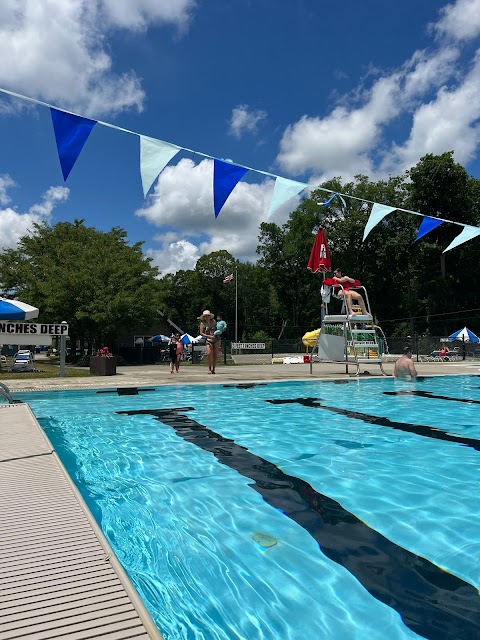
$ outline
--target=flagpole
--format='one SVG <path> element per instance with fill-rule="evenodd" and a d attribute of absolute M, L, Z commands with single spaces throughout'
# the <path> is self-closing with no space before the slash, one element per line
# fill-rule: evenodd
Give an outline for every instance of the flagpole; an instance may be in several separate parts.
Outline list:
<path fill-rule="evenodd" d="M 238 342 L 238 268 L 236 265 L 235 270 L 235 342 Z"/>

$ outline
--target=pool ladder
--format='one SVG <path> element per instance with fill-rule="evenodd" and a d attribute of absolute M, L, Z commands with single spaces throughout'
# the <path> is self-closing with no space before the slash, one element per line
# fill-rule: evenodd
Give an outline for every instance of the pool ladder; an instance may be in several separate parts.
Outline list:
<path fill-rule="evenodd" d="M 9 388 L 4 384 L 0 382 L 0 396 L 6 398 L 10 404 L 14 404 L 15 402 L 12 396 L 11 395 Z"/>

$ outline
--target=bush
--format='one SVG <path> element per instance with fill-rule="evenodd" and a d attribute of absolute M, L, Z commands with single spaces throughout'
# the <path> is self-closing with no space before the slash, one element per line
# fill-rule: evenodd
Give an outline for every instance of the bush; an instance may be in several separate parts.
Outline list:
<path fill-rule="evenodd" d="M 90 355 L 84 355 L 77 359 L 76 360 L 74 364 L 77 366 L 84 367 L 89 367 L 90 365 Z M 117 366 L 125 366 L 127 363 L 123 357 L 121 356 L 117 356 Z"/>
<path fill-rule="evenodd" d="M 78 358 L 77 358 L 74 364 L 77 366 L 85 367 L 89 367 L 90 363 L 90 355 L 85 355 Z"/>

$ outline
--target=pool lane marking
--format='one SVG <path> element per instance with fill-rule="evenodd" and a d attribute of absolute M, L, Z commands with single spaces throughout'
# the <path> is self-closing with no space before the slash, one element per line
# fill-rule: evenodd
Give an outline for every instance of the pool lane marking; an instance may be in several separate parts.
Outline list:
<path fill-rule="evenodd" d="M 480 404 L 480 400 L 467 399 L 451 397 L 440 395 L 433 394 L 433 392 L 418 390 L 409 390 L 407 391 L 383 392 L 384 395 L 389 395 L 393 396 L 400 395 L 412 396 L 416 396 L 434 399 L 440 399 L 442 400 L 459 402 L 469 404 Z"/>
<path fill-rule="evenodd" d="M 306 481 L 285 473 L 271 462 L 252 453 L 246 448 L 183 415 L 194 407 L 180 407 L 167 409 L 118 411 L 122 415 L 150 415 L 160 422 L 173 428 L 178 436 L 215 456 L 219 462 L 255 482 L 250 486 L 260 494 L 265 501 L 301 526 L 315 539 L 323 553 L 331 560 L 349 570 L 371 595 L 398 612 L 407 626 L 422 637 L 433 640 L 477 640 L 480 636 L 480 599 L 477 589 L 456 576 L 445 571 L 429 561 L 397 545 L 367 525 L 331 498 L 319 493 Z"/>
<path fill-rule="evenodd" d="M 351 410 L 329 406 L 322 404 L 322 400 L 318 398 L 295 398 L 293 399 L 275 399 L 266 401 L 272 404 L 299 404 L 308 407 L 322 409 L 350 418 L 360 420 L 367 423 L 415 434 L 421 436 L 459 444 L 470 447 L 480 452 L 480 440 L 452 434 L 438 428 L 425 425 L 397 422 L 389 420 L 388 418 L 375 416 Z"/>
<path fill-rule="evenodd" d="M 120 396 L 129 395 L 129 396 L 133 395 L 137 395 L 141 392 L 148 392 L 155 391 L 155 388 L 149 388 L 127 387 L 123 387 L 110 390 L 106 390 L 96 391 L 97 394 L 117 394 Z"/>

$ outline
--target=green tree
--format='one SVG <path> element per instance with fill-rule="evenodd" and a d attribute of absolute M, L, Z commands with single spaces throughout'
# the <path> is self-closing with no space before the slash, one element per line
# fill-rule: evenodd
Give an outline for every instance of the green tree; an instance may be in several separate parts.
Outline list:
<path fill-rule="evenodd" d="M 462 313 L 457 318 L 453 312 L 457 310 L 477 308 L 480 304 L 480 295 L 476 286 L 465 286 L 465 273 L 473 283 L 479 278 L 478 245 L 475 241 L 462 245 L 448 253 L 442 253 L 448 245 L 461 231 L 461 226 L 442 224 L 418 242 L 414 263 L 417 298 L 422 304 L 422 315 L 428 316 L 420 321 L 419 326 L 433 334 L 447 333 L 459 328 L 458 324 L 461 320 Z M 453 152 L 447 152 L 437 156 L 428 153 L 407 174 L 410 179 L 408 208 L 419 211 L 423 214 L 478 226 L 480 219 L 478 208 L 480 189 L 479 181 L 469 176 L 464 167 L 454 161 Z M 475 324 L 477 315 L 471 318 Z M 451 319 L 443 314 L 450 313 Z"/>
<path fill-rule="evenodd" d="M 81 219 L 72 223 L 63 222 L 51 227 L 46 224 L 35 224 L 31 233 L 21 238 L 16 249 L 7 249 L 0 256 L 0 278 L 2 289 L 30 302 L 39 307 L 42 321 L 55 322 L 65 320 L 69 323 L 73 348 L 77 337 L 90 340 L 96 344 L 113 342 L 120 329 L 131 329 L 138 324 L 149 324 L 156 318 L 159 300 L 157 277 L 157 270 L 142 253 L 142 243 L 128 244 L 126 233 L 122 228 L 115 228 L 105 233 L 84 225 Z"/>

